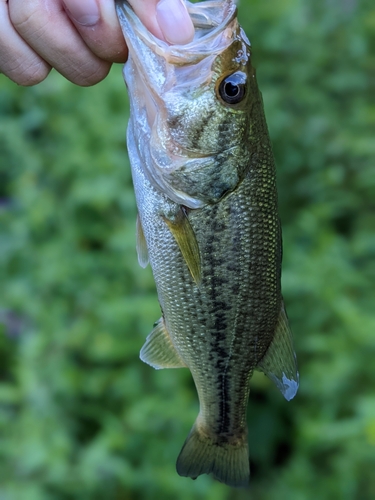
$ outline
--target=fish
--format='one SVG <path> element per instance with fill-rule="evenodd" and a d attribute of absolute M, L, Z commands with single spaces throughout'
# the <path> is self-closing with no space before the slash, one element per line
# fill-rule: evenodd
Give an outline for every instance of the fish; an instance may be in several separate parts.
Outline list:
<path fill-rule="evenodd" d="M 199 398 L 200 412 L 177 458 L 177 474 L 195 479 L 202 474 L 211 474 L 215 479 L 232 487 L 247 487 L 250 479 L 247 416 L 250 382 L 254 369 L 263 372 L 272 380 L 288 401 L 297 393 L 299 378 L 292 336 L 281 293 L 282 238 L 278 209 L 275 163 L 263 108 L 263 103 L 252 64 L 251 45 L 237 18 L 237 8 L 232 0 L 186 3 L 195 31 L 194 39 L 186 45 L 171 45 L 151 35 L 125 0 L 116 0 L 117 15 L 130 53 L 124 68 L 124 78 L 129 91 L 130 115 L 127 132 L 127 144 L 138 211 L 136 245 L 141 267 L 151 265 L 162 314 L 147 338 L 139 357 L 155 369 L 187 367 L 191 372 Z"/>

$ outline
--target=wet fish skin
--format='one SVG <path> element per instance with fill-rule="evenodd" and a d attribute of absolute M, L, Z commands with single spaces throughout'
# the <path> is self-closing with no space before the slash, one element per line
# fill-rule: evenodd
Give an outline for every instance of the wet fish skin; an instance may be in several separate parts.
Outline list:
<path fill-rule="evenodd" d="M 118 15 L 129 49 L 129 60 L 125 67 L 125 78 L 130 92 L 131 116 L 128 128 L 128 147 L 139 215 L 137 248 L 141 265 L 151 264 L 156 284 L 162 315 L 141 351 L 141 358 L 155 368 L 189 367 L 199 395 L 200 412 L 176 462 L 179 475 L 194 477 L 210 472 L 218 480 L 232 486 L 247 486 L 250 474 L 248 456 L 246 412 L 250 388 L 249 382 L 254 369 L 262 370 L 273 380 L 288 400 L 295 396 L 298 386 L 298 375 L 292 342 L 281 294 L 281 233 L 278 215 L 275 166 L 260 94 L 251 62 L 250 45 L 237 21 L 235 7 L 231 0 L 189 5 L 197 33 L 194 41 L 186 46 L 169 46 L 148 34 L 125 1 L 117 2 Z M 226 104 L 220 94 L 220 85 L 225 78 L 239 72 L 246 77 L 244 98 L 235 104 Z"/>

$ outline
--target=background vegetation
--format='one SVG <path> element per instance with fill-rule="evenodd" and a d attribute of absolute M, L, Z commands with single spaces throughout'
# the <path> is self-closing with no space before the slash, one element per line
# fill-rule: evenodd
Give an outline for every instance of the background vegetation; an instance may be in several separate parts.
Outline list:
<path fill-rule="evenodd" d="M 225 500 L 252 498 L 258 500 L 375 499 L 375 167 L 375 5 L 369 0 L 241 0 L 240 18 L 254 46 L 254 56 L 278 166 L 281 215 L 284 229 L 284 294 L 294 332 L 302 383 L 296 399 L 288 404 L 264 376 L 254 376 L 248 417 L 252 475 L 251 492 L 232 490 L 204 476 L 194 482 L 175 474 L 175 459 L 197 413 L 197 398 L 188 371 L 155 371 L 138 360 L 138 353 L 159 312 L 151 272 L 138 267 L 135 251 L 135 205 L 125 142 L 128 105 L 120 68 L 115 68 L 105 82 L 87 90 L 75 87 L 55 73 L 35 88 L 21 88 L 1 77 L 0 86 L 0 499 L 4 500 L 81 500 L 192 499 Z"/>

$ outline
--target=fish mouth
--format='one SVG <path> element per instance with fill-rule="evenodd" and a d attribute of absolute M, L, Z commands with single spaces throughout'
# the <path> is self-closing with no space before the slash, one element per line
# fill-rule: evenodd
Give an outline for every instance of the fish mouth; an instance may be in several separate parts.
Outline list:
<path fill-rule="evenodd" d="M 211 68 L 213 60 L 232 43 L 234 34 L 238 25 L 236 4 L 231 0 L 212 0 L 195 4 L 186 1 L 187 8 L 195 29 L 194 38 L 190 43 L 182 45 L 171 45 L 153 35 L 142 23 L 126 0 L 115 0 L 117 14 L 129 52 L 129 59 L 124 70 L 125 80 L 132 85 L 132 90 L 137 87 L 139 99 L 131 99 L 137 109 L 142 105 L 146 111 L 148 123 L 151 129 L 157 114 L 163 107 L 163 94 L 172 88 L 191 86 L 209 81 L 211 77 Z"/>
<path fill-rule="evenodd" d="M 116 11 L 128 46 L 133 55 L 134 49 L 138 49 L 138 55 L 145 55 L 140 46 L 143 44 L 155 54 L 163 57 L 171 64 L 191 64 L 199 61 L 206 56 L 219 53 L 226 47 L 225 41 L 217 39 L 218 35 L 224 31 L 236 17 L 237 9 L 232 0 L 210 1 L 194 4 L 186 1 L 186 5 L 195 29 L 194 39 L 189 43 L 182 45 L 171 45 L 151 34 L 138 18 L 129 4 L 126 0 L 116 0 Z M 137 43 L 135 37 L 142 43 Z"/>
<path fill-rule="evenodd" d="M 137 150 L 136 156 L 141 160 L 145 174 L 154 187 L 175 202 L 193 209 L 204 205 L 206 201 L 202 200 L 187 187 L 180 190 L 176 185 L 172 185 L 170 177 L 175 171 L 199 168 L 213 163 L 215 155 L 223 151 L 208 148 L 203 151 L 192 149 L 183 144 L 174 133 L 174 125 L 168 119 L 171 115 L 169 106 L 173 99 L 179 100 L 180 95 L 196 95 L 208 88 L 213 76 L 212 68 L 215 60 L 236 40 L 240 38 L 240 29 L 237 19 L 237 8 L 232 0 L 210 0 L 195 4 L 185 2 L 194 26 L 194 39 L 185 45 L 171 45 L 153 35 L 142 23 L 126 0 L 116 0 L 116 9 L 118 17 L 129 52 L 129 57 L 124 69 L 124 76 L 128 87 L 131 111 L 128 133 Z"/>
<path fill-rule="evenodd" d="M 233 29 L 232 24 L 237 23 L 236 15 L 238 10 L 232 0 L 216 1 L 207 1 L 196 4 L 185 2 L 195 29 L 194 39 L 189 43 L 182 45 L 170 45 L 166 42 L 157 38 L 143 25 L 126 0 L 116 0 L 116 9 L 119 20 L 129 51 L 129 55 L 136 65 L 139 75 L 154 97 L 176 84 L 176 76 L 170 67 L 179 67 L 196 64 L 208 57 L 210 61 L 228 47 L 233 39 Z"/>

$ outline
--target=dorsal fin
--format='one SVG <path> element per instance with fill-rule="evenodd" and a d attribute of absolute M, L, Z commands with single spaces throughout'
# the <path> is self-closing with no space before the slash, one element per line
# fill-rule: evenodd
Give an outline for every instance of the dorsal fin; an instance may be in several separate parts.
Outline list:
<path fill-rule="evenodd" d="M 181 206 L 174 220 L 172 220 L 164 216 L 163 217 L 179 247 L 183 257 L 196 284 L 199 286 L 201 279 L 201 267 L 200 254 L 197 240 L 188 218 L 186 211 Z"/>

